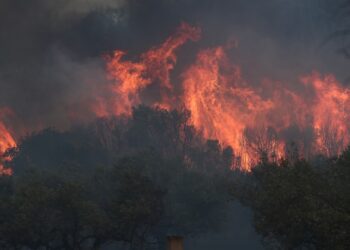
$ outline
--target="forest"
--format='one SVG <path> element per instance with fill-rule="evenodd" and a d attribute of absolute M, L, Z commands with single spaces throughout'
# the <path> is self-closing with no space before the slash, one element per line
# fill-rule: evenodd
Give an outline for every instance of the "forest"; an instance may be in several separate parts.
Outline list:
<path fill-rule="evenodd" d="M 188 122 L 189 112 L 168 111 L 141 106 L 133 109 L 132 118 L 101 119 L 83 127 L 77 127 L 65 132 L 48 129 L 25 138 L 16 150 L 7 152 L 14 157 L 10 164 L 14 171 L 14 175 L 1 177 L 0 228 L 1 249 L 104 249 L 114 243 L 122 243 L 132 249 L 156 249 L 165 245 L 165 236 L 172 232 L 188 237 L 206 232 L 218 230 L 224 221 L 232 200 L 238 200 L 253 210 L 255 229 L 262 237 L 267 248 L 298 249 L 345 249 L 349 248 L 350 204 L 350 149 L 345 150 L 339 157 L 329 158 L 318 156 L 307 161 L 298 157 L 271 162 L 262 154 L 258 166 L 247 172 L 231 168 L 236 155 L 230 147 L 223 148 L 217 140 L 205 140 Z"/>

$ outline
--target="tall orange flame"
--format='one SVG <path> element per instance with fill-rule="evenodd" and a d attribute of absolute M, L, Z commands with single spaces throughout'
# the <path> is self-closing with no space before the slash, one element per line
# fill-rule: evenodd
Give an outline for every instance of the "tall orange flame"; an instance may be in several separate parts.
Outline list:
<path fill-rule="evenodd" d="M 268 100 L 264 100 L 252 89 L 246 86 L 241 76 L 240 69 L 229 63 L 229 61 L 222 46 L 214 49 L 210 49 L 200 52 L 195 63 L 183 74 L 184 102 L 187 109 L 191 111 L 193 125 L 201 131 L 206 138 L 217 138 L 223 143 L 232 146 L 241 157 L 244 165 L 248 165 L 249 160 L 249 154 L 242 148 L 243 139 L 243 135 L 246 128 L 253 125 L 259 114 L 267 111 L 272 108 L 274 104 Z"/>

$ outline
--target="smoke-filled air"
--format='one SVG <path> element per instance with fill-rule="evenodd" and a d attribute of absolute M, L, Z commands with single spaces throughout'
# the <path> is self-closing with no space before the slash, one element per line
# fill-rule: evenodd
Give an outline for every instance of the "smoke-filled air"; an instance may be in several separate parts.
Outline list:
<path fill-rule="evenodd" d="M 94 0 L 26 1 L 0 0 L 0 249 L 103 249 L 158 249 L 179 250 L 216 249 L 350 249 L 349 183 L 350 155 L 350 59 L 349 20 L 350 0 L 265 1 L 251 0 L 178 0 Z"/>

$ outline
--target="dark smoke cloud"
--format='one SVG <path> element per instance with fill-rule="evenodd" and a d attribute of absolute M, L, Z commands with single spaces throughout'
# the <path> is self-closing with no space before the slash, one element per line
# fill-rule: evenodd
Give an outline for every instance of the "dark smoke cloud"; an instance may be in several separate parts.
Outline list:
<path fill-rule="evenodd" d="M 24 125 L 30 129 L 47 126 L 64 127 L 71 125 L 71 114 L 74 110 L 86 119 L 90 118 L 86 105 L 106 82 L 103 61 L 100 56 L 115 49 L 124 49 L 134 56 L 159 43 L 172 32 L 181 21 L 201 26 L 203 30 L 203 38 L 197 45 L 186 45 L 180 54 L 180 61 L 184 66 L 193 60 L 195 53 L 184 53 L 184 51 L 195 51 L 201 48 L 224 44 L 230 38 L 238 39 L 239 47 L 231 52 L 232 59 L 242 66 L 245 77 L 255 82 L 262 77 L 269 77 L 288 81 L 314 69 L 324 72 L 333 72 L 341 80 L 346 77 L 346 61 L 334 54 L 335 46 L 320 46 L 332 29 L 331 22 L 328 17 L 330 7 L 337 5 L 336 1 L 308 0 L 303 1 L 285 0 L 262 1 L 258 0 L 223 0 L 219 1 L 205 0 L 61 0 L 54 1 L 39 0 L 0 0 L 0 105 L 12 108 Z M 181 71 L 180 64 L 175 72 Z"/>

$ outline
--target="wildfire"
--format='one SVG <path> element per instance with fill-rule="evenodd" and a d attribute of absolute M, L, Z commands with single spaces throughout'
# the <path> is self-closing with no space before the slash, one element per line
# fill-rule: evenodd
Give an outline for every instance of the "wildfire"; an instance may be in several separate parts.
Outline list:
<path fill-rule="evenodd" d="M 275 161 L 281 158 L 293 159 L 301 157 L 308 158 L 316 154 L 335 156 L 341 153 L 350 142 L 350 90 L 344 87 L 331 75 L 323 76 L 316 72 L 300 78 L 295 84 L 289 84 L 264 79 L 259 85 L 248 83 L 242 75 L 240 67 L 232 63 L 226 52 L 234 46 L 220 46 L 199 51 L 194 62 L 181 73 L 180 83 L 175 84 L 181 87 L 180 95 L 171 78 L 171 73 L 177 62 L 176 50 L 189 41 L 197 41 L 200 37 L 201 30 L 184 23 L 159 47 L 154 47 L 139 56 L 137 61 L 125 60 L 126 52 L 116 50 L 111 56 L 106 56 L 107 72 L 110 82 L 106 90 L 108 94 L 104 96 L 97 96 L 92 108 L 97 116 L 130 115 L 133 106 L 143 103 L 142 92 L 153 86 L 158 86 L 160 96 L 148 104 L 166 109 L 184 107 L 191 112 L 191 121 L 195 128 L 207 139 L 218 139 L 223 145 L 232 147 L 235 154 L 234 166 L 249 171 L 261 158 Z M 9 110 L 1 109 L 0 114 L 0 174 L 11 174 L 11 170 L 5 169 L 3 162 L 11 159 L 4 154 L 9 148 L 16 147 L 16 142 L 3 121 L 4 115 L 8 114 Z"/>
<path fill-rule="evenodd" d="M 6 127 L 4 123 L 4 122 L 1 121 L 1 118 L 8 113 L 9 113 L 9 109 L 0 109 L 0 175 L 11 175 L 12 173 L 12 169 L 5 168 L 5 167 L 3 163 L 12 159 L 11 158 L 7 156 L 5 156 L 6 151 L 11 148 L 16 147 L 16 143 L 13 137 Z"/>
<path fill-rule="evenodd" d="M 109 88 L 114 94 L 112 101 L 103 100 L 95 110 L 98 115 L 119 114 L 130 114 L 133 106 L 141 103 L 140 93 L 152 84 L 159 84 L 161 91 L 161 99 L 151 104 L 168 109 L 178 107 L 178 101 L 190 111 L 193 125 L 202 133 L 205 138 L 217 138 L 222 144 L 231 146 L 239 160 L 235 165 L 247 170 L 263 156 L 271 160 L 276 160 L 282 157 L 308 157 L 315 154 L 320 153 L 330 156 L 339 154 L 349 142 L 349 111 L 350 91 L 345 88 L 331 75 L 323 77 L 317 73 L 313 73 L 309 76 L 303 77 L 294 89 L 287 87 L 292 85 L 266 80 L 262 81 L 259 87 L 253 87 L 244 80 L 239 67 L 231 63 L 226 51 L 230 46 L 215 47 L 203 50 L 198 53 L 196 61 L 182 73 L 182 94 L 180 98 L 175 99 L 170 73 L 174 68 L 177 61 L 175 51 L 188 40 L 197 41 L 200 36 L 200 30 L 183 23 L 174 35 L 170 36 L 162 45 L 153 48 L 142 54 L 137 62 L 122 60 L 127 53 L 116 50 L 112 56 L 107 57 L 107 69 L 108 75 L 113 82 Z"/>

